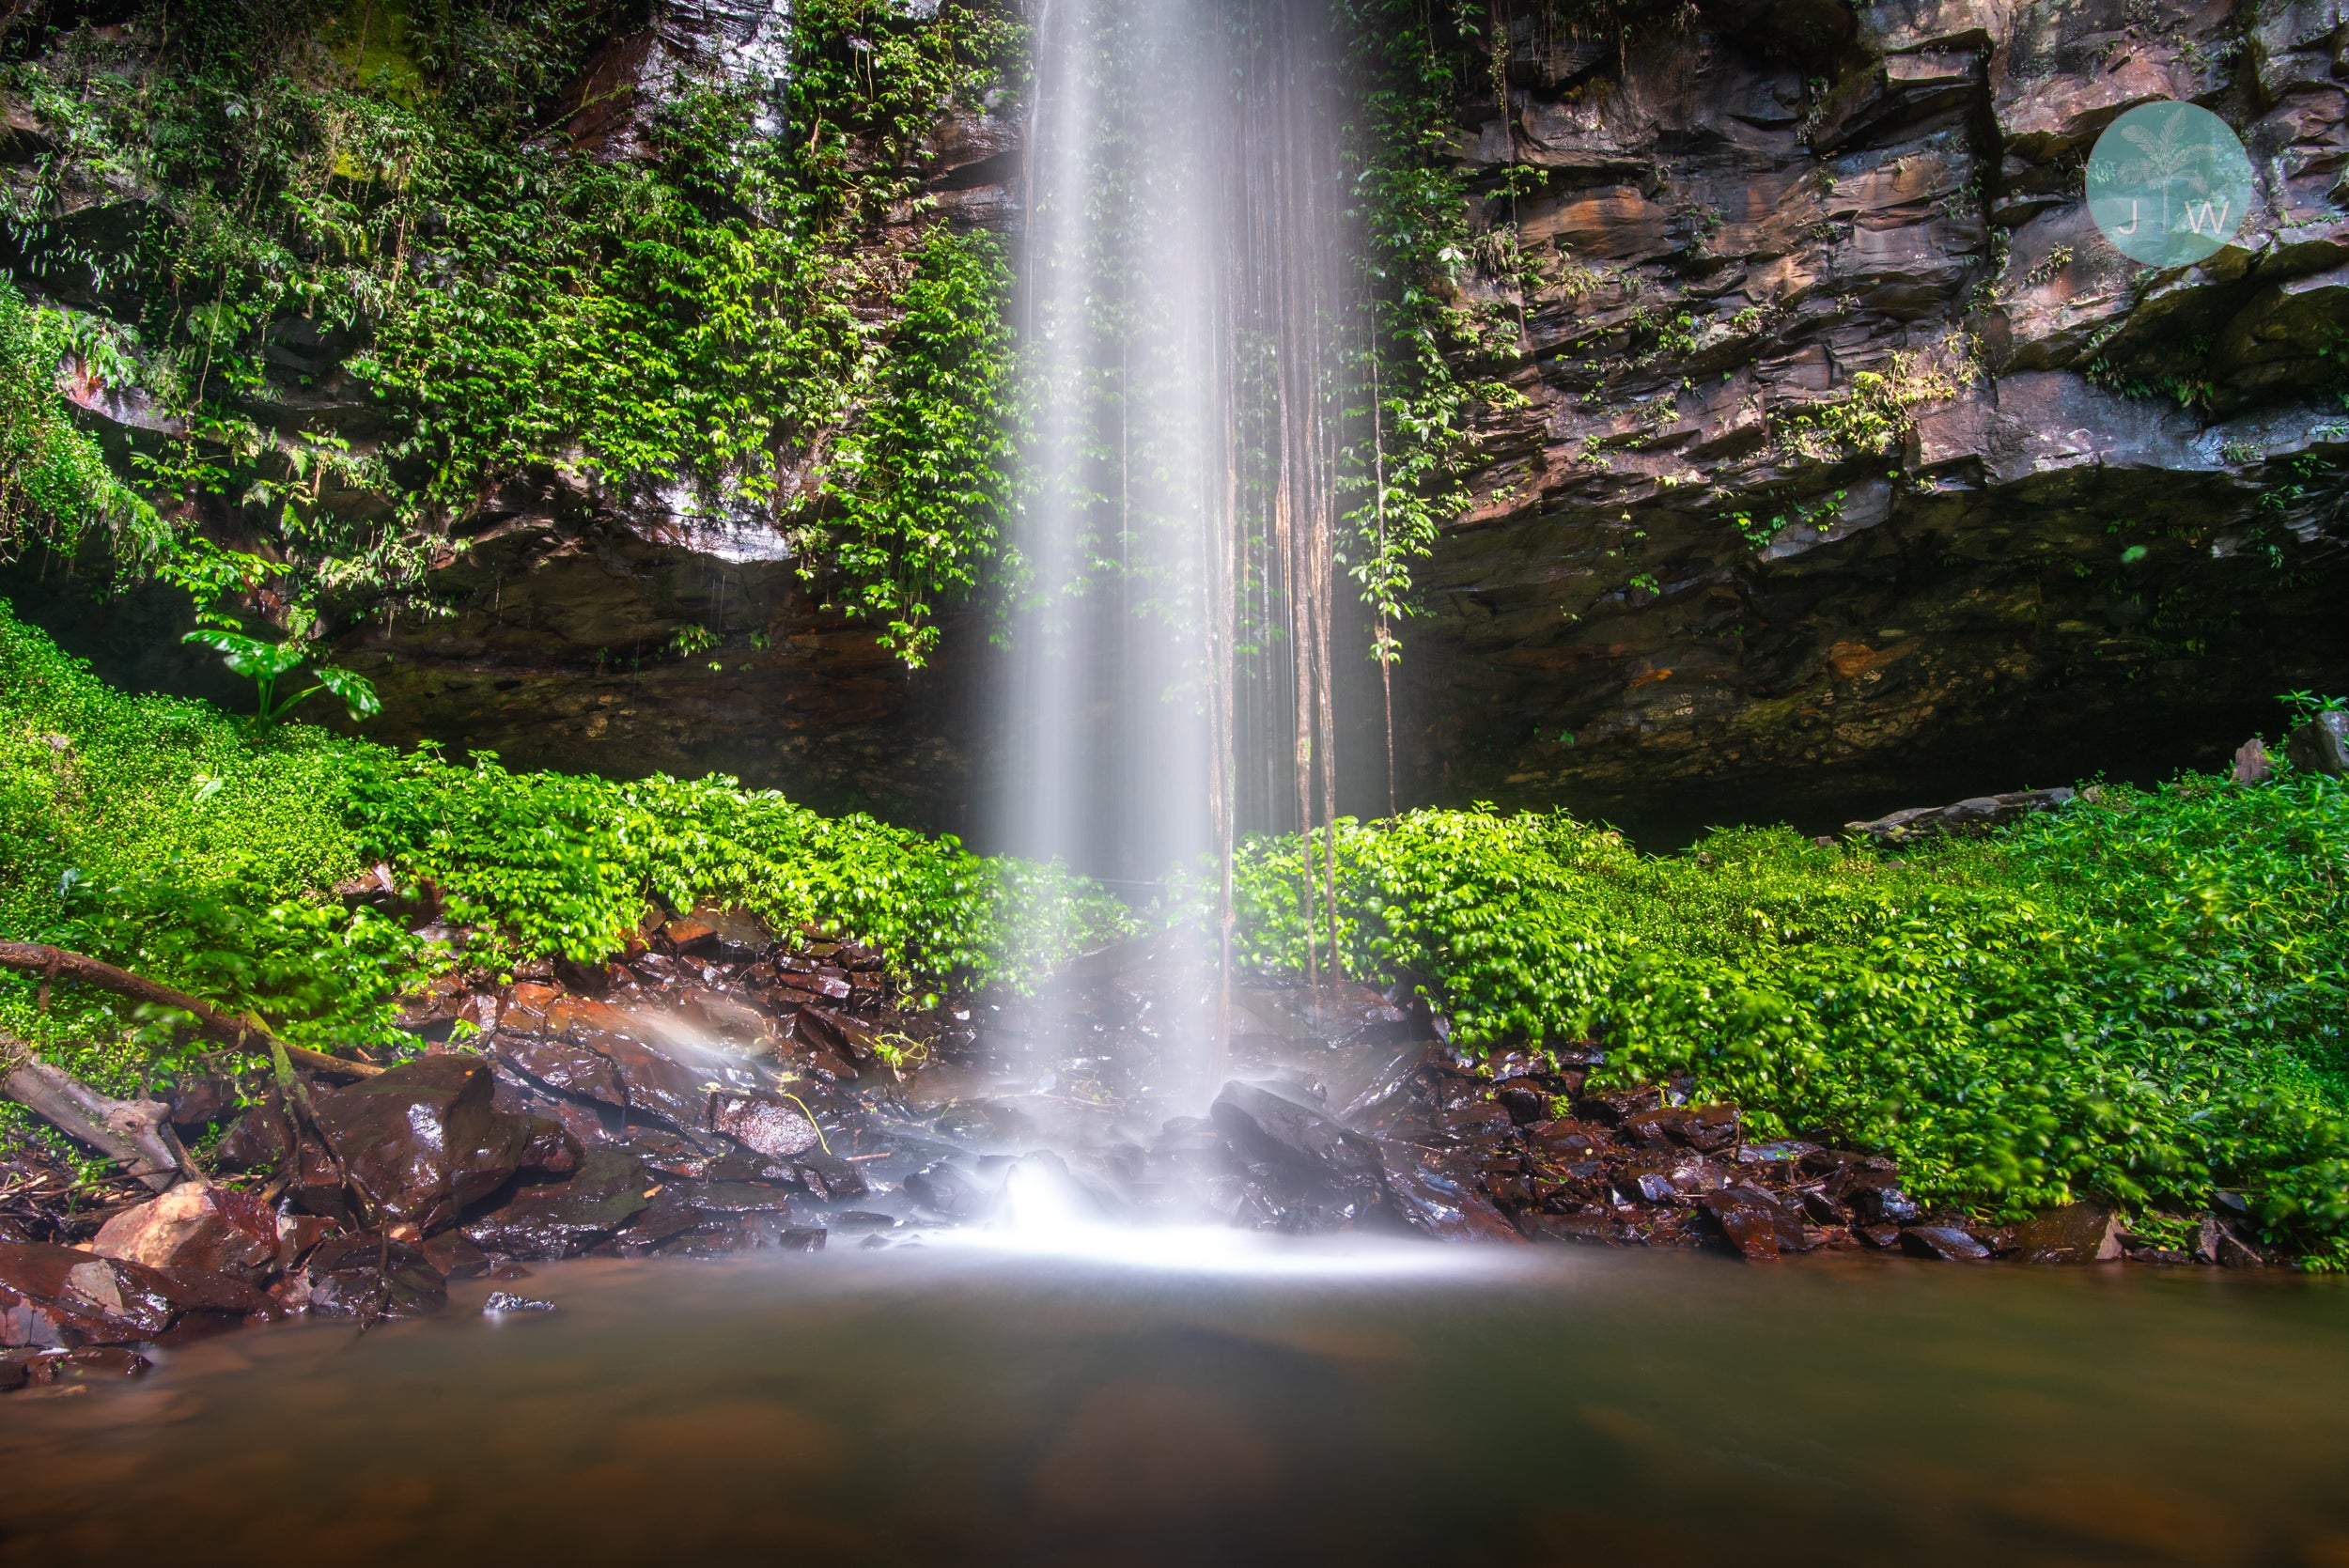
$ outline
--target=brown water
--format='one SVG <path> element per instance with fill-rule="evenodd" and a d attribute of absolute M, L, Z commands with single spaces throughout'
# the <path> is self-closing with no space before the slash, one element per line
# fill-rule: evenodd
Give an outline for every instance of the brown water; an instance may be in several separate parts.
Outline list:
<path fill-rule="evenodd" d="M 559 1301 L 559 1313 L 489 1319 L 474 1312 L 488 1285 L 461 1286 L 447 1316 L 367 1332 L 318 1323 L 243 1332 L 172 1353 L 147 1381 L 0 1398 L 0 1563 L 1525 1563 L 2349 1565 L 2349 1290 L 2339 1281 L 2128 1270 L 2034 1270 L 1860 1261 L 1754 1269 L 1705 1257 L 1401 1248 L 1349 1254 L 1299 1247 L 1187 1260 L 1174 1242 L 1121 1263 L 924 1247 L 702 1265 L 661 1262 L 556 1265 L 514 1287 Z"/>

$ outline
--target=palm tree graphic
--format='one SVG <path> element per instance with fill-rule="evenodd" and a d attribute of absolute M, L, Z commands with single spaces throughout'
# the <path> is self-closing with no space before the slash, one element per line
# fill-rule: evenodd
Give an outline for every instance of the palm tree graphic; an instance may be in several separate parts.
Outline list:
<path fill-rule="evenodd" d="M 2111 167 L 2110 179 L 2114 184 L 2158 191 L 2161 204 L 2160 234 L 2171 233 L 2171 192 L 2182 188 L 2189 194 L 2209 198 L 2216 171 L 2213 163 L 2219 149 L 2210 137 L 2193 135 L 2188 105 L 2179 104 L 2162 121 L 2157 134 L 2143 122 L 2120 128 L 2122 138 L 2138 150 L 2139 156 L 2121 162 Z"/>

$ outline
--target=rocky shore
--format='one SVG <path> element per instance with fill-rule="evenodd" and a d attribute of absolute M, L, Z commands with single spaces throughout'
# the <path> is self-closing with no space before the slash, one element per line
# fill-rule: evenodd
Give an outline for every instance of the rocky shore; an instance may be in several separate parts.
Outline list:
<path fill-rule="evenodd" d="M 2192 1254 L 2132 1238 L 2112 1212 L 2083 1203 L 2010 1228 L 1921 1208 L 1890 1160 L 1806 1141 L 1752 1139 L 1735 1106 L 1697 1103 L 1686 1082 L 1597 1091 L 1603 1043 L 1470 1056 L 1451 1047 L 1448 1022 L 1404 988 L 1262 979 L 1231 998 L 1232 1060 L 1206 1117 L 1169 1113 L 1210 1086 L 1175 1043 L 1213 1000 L 1211 965 L 1174 937 L 1150 937 L 1080 961 L 1033 997 L 981 995 L 929 1007 L 898 989 L 876 952 L 813 931 L 776 936 L 735 911 L 649 909 L 630 953 L 605 966 L 549 965 L 503 984 L 457 978 L 410 1002 L 423 1055 L 351 1085 L 307 1073 L 290 1096 L 255 1068 L 192 1076 L 172 1097 L 170 1118 L 209 1172 L 155 1196 L 131 1184 L 87 1184 L 29 1146 L 0 1154 L 0 1388 L 145 1370 L 140 1347 L 304 1312 L 368 1323 L 443 1311 L 451 1279 L 506 1281 L 490 1310 L 529 1310 L 529 1264 L 583 1256 L 684 1255 L 908 1245 L 941 1228 L 1039 1223 L 1217 1223 L 1294 1234 L 1350 1231 L 1456 1241 L 1706 1248 L 1757 1262 L 1834 1249 L 1926 1259 L 2261 1265 L 2257 1245 L 2222 1212 L 2204 1220 Z"/>

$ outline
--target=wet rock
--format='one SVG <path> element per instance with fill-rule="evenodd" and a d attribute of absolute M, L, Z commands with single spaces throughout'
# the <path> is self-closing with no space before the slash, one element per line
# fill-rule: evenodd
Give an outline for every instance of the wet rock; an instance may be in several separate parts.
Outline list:
<path fill-rule="evenodd" d="M 2011 1236 L 2015 1252 L 2020 1261 L 2040 1264 L 2077 1265 L 2119 1261 L 2123 1255 L 2123 1234 L 2117 1213 L 2101 1205 L 2082 1202 L 2048 1211 L 2016 1227 Z"/>
<path fill-rule="evenodd" d="M 859 1167 L 840 1157 L 818 1150 L 806 1152 L 793 1157 L 789 1163 L 794 1179 L 811 1195 L 829 1202 L 850 1201 L 866 1196 L 872 1188 Z"/>
<path fill-rule="evenodd" d="M 586 1151 L 577 1173 L 567 1181 L 521 1188 L 500 1209 L 463 1226 L 465 1236 L 486 1251 L 524 1260 L 559 1259 L 576 1256 L 610 1237 L 648 1206 L 646 1189 L 652 1185 L 643 1162 L 616 1148 L 601 1147 Z"/>
<path fill-rule="evenodd" d="M 86 1345 L 49 1358 L 57 1375 L 91 1379 L 119 1380 L 139 1378 L 151 1370 L 152 1362 L 146 1357 L 123 1345 Z"/>
<path fill-rule="evenodd" d="M 486 1299 L 482 1310 L 485 1315 L 533 1312 L 551 1312 L 558 1310 L 553 1302 L 527 1297 L 501 1291 L 493 1291 Z"/>
<path fill-rule="evenodd" d="M 1446 1167 L 1432 1157 L 1409 1157 L 1391 1147 L 1386 1161 L 1385 1183 L 1393 1214 L 1413 1231 L 1442 1240 L 1519 1244 L 1526 1238 L 1503 1212 L 1479 1191 L 1474 1176 Z"/>
<path fill-rule="evenodd" d="M 1843 1170 L 1826 1185 L 1828 1195 L 1848 1207 L 1862 1225 L 1903 1225 L 1918 1218 L 1921 1207 L 1900 1188 L 1897 1171 L 1855 1167 Z"/>
<path fill-rule="evenodd" d="M 174 1087 L 169 1098 L 170 1118 L 176 1127 L 191 1134 L 241 1114 L 248 1098 L 257 1098 L 265 1080 L 260 1073 L 210 1066 L 185 1076 Z"/>
<path fill-rule="evenodd" d="M 731 1151 L 732 1146 L 717 1137 L 677 1132 L 658 1126 L 631 1127 L 625 1136 L 611 1141 L 612 1145 L 638 1158 L 661 1177 L 687 1181 L 708 1180 L 713 1167 Z"/>
<path fill-rule="evenodd" d="M 947 1159 L 935 1162 L 908 1175 L 903 1185 L 908 1195 L 931 1213 L 959 1223 L 975 1223 L 990 1215 L 1001 1196 L 1001 1183 L 960 1160 Z"/>
<path fill-rule="evenodd" d="M 1809 1245 L 1800 1213 L 1776 1195 L 1748 1183 L 1736 1183 L 1702 1195 L 1699 1204 L 1731 1247 L 1748 1261 L 1772 1261 L 1783 1252 L 1806 1250 Z"/>
<path fill-rule="evenodd" d="M 1688 1120 L 1682 1125 L 1681 1136 L 1689 1146 L 1703 1152 L 1716 1153 L 1736 1144 L 1742 1137 L 1743 1127 L 1739 1111 L 1734 1105 L 1713 1104 L 1697 1107 L 1688 1112 Z"/>
<path fill-rule="evenodd" d="M 593 1043 L 613 1063 L 623 1085 L 629 1112 L 654 1115 L 683 1131 L 702 1126 L 713 1083 L 711 1072 L 678 1060 L 636 1038 L 618 1033 L 600 1033 Z"/>
<path fill-rule="evenodd" d="M 1282 1083 L 1234 1081 L 1226 1083 L 1210 1109 L 1210 1118 L 1243 1160 L 1261 1161 L 1309 1181 L 1350 1183 L 1377 1181 L 1384 1170 L 1377 1145 L 1343 1126 L 1321 1108 Z"/>
<path fill-rule="evenodd" d="M 1523 1234 L 1532 1241 L 1611 1246 L 1620 1245 L 1617 1234 L 1618 1228 L 1609 1215 L 1597 1210 L 1581 1210 L 1563 1214 L 1531 1211 L 1517 1215 L 1515 1219 Z"/>
<path fill-rule="evenodd" d="M 76 1249 L 36 1243 L 0 1245 L 0 1347 L 65 1348 L 86 1343 L 126 1343 L 153 1339 L 171 1326 L 180 1312 L 164 1281 L 151 1269 Z"/>
<path fill-rule="evenodd" d="M 452 1281 L 477 1278 L 489 1273 L 490 1262 L 487 1255 L 460 1232 L 450 1231 L 424 1239 L 418 1245 L 428 1263 L 446 1279 Z"/>
<path fill-rule="evenodd" d="M 1555 1097 L 1535 1086 L 1518 1083 L 1512 1083 L 1497 1087 L 1494 1096 L 1496 1103 L 1505 1110 L 1514 1124 L 1524 1126 L 1550 1119 Z"/>
<path fill-rule="evenodd" d="M 2349 712 L 2333 711 L 2315 715 L 2294 731 L 2286 742 L 2286 756 L 2295 769 L 2339 778 L 2349 777 Z"/>
<path fill-rule="evenodd" d="M 1983 1259 L 1990 1256 L 1990 1248 L 1967 1231 L 1952 1225 L 1906 1226 L 1898 1233 L 1901 1250 L 1911 1256 L 1946 1261 L 1965 1261 Z"/>
<path fill-rule="evenodd" d="M 2266 784 L 2274 775 L 2273 762 L 2263 740 L 2256 737 L 2237 748 L 2230 776 L 2235 784 L 2248 786 Z"/>
<path fill-rule="evenodd" d="M 25 1363 L 8 1359 L 0 1359 L 0 1393 L 11 1392 L 25 1388 L 30 1380 L 29 1368 Z"/>
<path fill-rule="evenodd" d="M 1659 1108 L 1634 1113 L 1624 1118 L 1618 1129 L 1621 1137 L 1641 1148 L 1652 1150 L 1688 1144 L 1687 1128 L 1694 1117 L 1688 1110 L 1673 1108 Z"/>
<path fill-rule="evenodd" d="M 681 1015 L 709 1031 L 716 1037 L 738 1047 L 757 1046 L 771 1039 L 772 1020 L 750 1003 L 707 987 L 691 987 L 680 993 L 678 1007 Z"/>
<path fill-rule="evenodd" d="M 1033 1144 L 1040 1135 L 1033 1118 L 1016 1107 L 988 1099 L 952 1102 L 940 1112 L 936 1125 L 941 1135 L 983 1152 L 992 1152 Z"/>
<path fill-rule="evenodd" d="M 247 1192 L 201 1181 L 191 1181 L 113 1217 L 100 1231 L 89 1250 L 101 1256 L 125 1260 L 156 1268 L 191 1268 L 257 1280 L 275 1269 L 280 1242 L 276 1216 L 258 1198 Z"/>
<path fill-rule="evenodd" d="M 378 1215 L 430 1232 L 454 1221 L 460 1210 L 495 1191 L 529 1163 L 554 1157 L 576 1161 L 578 1146 L 562 1134 L 551 1140 L 539 1126 L 494 1110 L 495 1078 L 488 1063 L 475 1057 L 449 1053 L 411 1062 L 340 1092 L 314 1096 L 318 1124 L 334 1147 L 346 1179 Z"/>
<path fill-rule="evenodd" d="M 377 1232 L 335 1236 L 319 1246 L 308 1264 L 309 1310 L 316 1314 L 356 1317 L 364 1321 L 420 1317 L 438 1312 L 446 1306 L 445 1281 L 418 1247 Z"/>
<path fill-rule="evenodd" d="M 874 1048 L 877 1033 L 868 1024 L 837 1008 L 811 1005 L 802 1006 L 798 1016 L 801 1031 L 816 1044 L 832 1048 L 854 1063 L 860 1072 L 878 1059 Z"/>
<path fill-rule="evenodd" d="M 1819 1152 L 1819 1146 L 1798 1140 L 1778 1140 L 1761 1143 L 1739 1144 L 1735 1157 L 1739 1164 L 1797 1165 L 1808 1157 Z"/>
<path fill-rule="evenodd" d="M 1614 1146 L 1611 1130 L 1600 1124 L 1563 1119 L 1535 1125 L 1528 1129 L 1528 1140 L 1537 1150 L 1562 1159 L 1579 1160 Z"/>
<path fill-rule="evenodd" d="M 590 1099 L 617 1108 L 627 1105 L 626 1091 L 613 1063 L 597 1050 L 566 1040 L 500 1034 L 492 1046 L 498 1058 L 522 1074 L 553 1091 Z"/>
<path fill-rule="evenodd" d="M 820 1147 L 823 1134 L 802 1106 L 781 1094 L 753 1092 L 723 1091 L 708 1096 L 708 1126 L 770 1160 L 783 1161 Z"/>
<path fill-rule="evenodd" d="M 1634 1196 L 1650 1203 L 1660 1203 L 1716 1190 L 1729 1184 L 1733 1174 L 1729 1168 L 1692 1150 L 1672 1148 L 1637 1154 L 1626 1161 L 1615 1171 L 1615 1186 L 1627 1196 Z"/>
<path fill-rule="evenodd" d="M 1662 1105 L 1661 1091 L 1654 1086 L 1644 1086 L 1633 1089 L 1606 1091 L 1588 1095 L 1577 1102 L 1575 1109 L 1577 1119 L 1614 1127 L 1639 1112 L 1656 1110 Z"/>

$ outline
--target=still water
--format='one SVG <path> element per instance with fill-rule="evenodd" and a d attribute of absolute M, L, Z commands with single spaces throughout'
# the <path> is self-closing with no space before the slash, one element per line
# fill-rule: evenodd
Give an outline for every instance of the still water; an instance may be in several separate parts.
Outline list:
<path fill-rule="evenodd" d="M 234 1334 L 170 1353 L 146 1381 L 0 1398 L 0 1562 L 1360 1564 L 2245 1564 L 2349 1568 L 2349 1289 L 2340 1281 L 2112 1269 L 2039 1270 L 1857 1260 L 1753 1267 L 1690 1255 L 1220 1244 L 1198 1251 L 1174 1236 L 1114 1258 L 930 1246 L 724 1262 L 574 1263 L 504 1287 L 558 1301 L 557 1313 L 482 1317 L 487 1282 L 457 1286 L 447 1316 L 371 1330 L 306 1323 Z"/>

